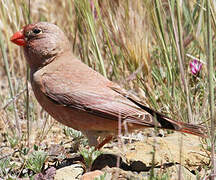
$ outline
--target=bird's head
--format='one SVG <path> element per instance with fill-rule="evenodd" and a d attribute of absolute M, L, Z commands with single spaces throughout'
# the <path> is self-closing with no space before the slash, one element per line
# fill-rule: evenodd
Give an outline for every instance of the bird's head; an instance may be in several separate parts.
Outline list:
<path fill-rule="evenodd" d="M 20 46 L 24 46 L 24 53 L 27 61 L 32 69 L 37 69 L 42 67 L 50 63 L 51 62 L 59 55 L 66 52 L 66 51 L 70 51 L 70 44 L 67 38 L 59 27 L 53 24 L 46 22 L 39 22 L 34 24 L 30 24 L 26 26 L 20 31 L 16 32 L 11 38 L 10 40 L 14 43 Z"/>

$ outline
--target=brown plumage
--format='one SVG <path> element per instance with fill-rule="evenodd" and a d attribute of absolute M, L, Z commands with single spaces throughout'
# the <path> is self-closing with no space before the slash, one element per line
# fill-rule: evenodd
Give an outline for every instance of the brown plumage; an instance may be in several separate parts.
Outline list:
<path fill-rule="evenodd" d="M 31 83 L 35 96 L 42 107 L 54 118 L 65 125 L 81 131 L 87 136 L 90 145 L 97 145 L 97 136 L 102 136 L 115 135 L 118 130 L 118 122 L 119 116 L 121 116 L 122 124 L 126 124 L 129 131 L 156 126 L 159 128 L 170 129 L 205 137 L 205 130 L 202 126 L 189 124 L 175 121 L 145 106 L 131 97 L 127 95 L 126 91 L 104 77 L 100 74 L 89 67 L 72 54 L 70 43 L 65 35 L 56 25 L 45 22 L 39 22 L 39 23 L 27 25 L 20 31 L 16 33 L 11 37 L 11 41 L 18 45 L 23 46 L 25 57 L 31 69 Z"/>

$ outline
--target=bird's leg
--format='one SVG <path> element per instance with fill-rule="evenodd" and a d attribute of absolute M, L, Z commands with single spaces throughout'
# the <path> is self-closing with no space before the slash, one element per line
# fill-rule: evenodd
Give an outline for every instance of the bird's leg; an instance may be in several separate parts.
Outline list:
<path fill-rule="evenodd" d="M 103 146 L 112 140 L 113 136 L 111 135 L 108 136 L 100 143 L 95 147 L 96 150 L 100 150 Z"/>

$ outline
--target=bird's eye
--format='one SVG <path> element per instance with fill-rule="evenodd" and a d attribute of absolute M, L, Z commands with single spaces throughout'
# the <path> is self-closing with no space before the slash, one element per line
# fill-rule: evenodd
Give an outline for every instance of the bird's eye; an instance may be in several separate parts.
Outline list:
<path fill-rule="evenodd" d="M 37 34 L 41 33 L 42 30 L 37 28 L 36 28 L 31 31 L 35 34 Z"/>

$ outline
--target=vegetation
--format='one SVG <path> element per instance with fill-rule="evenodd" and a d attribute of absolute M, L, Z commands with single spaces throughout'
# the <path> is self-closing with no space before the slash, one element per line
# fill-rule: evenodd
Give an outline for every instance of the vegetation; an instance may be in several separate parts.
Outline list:
<path fill-rule="evenodd" d="M 135 93 L 151 107 L 177 120 L 205 125 L 209 130 L 209 140 L 204 141 L 214 156 L 214 136 L 215 114 L 214 110 L 215 62 L 213 62 L 215 49 L 216 17 L 216 5 L 214 1 L 198 0 L 194 1 L 166 0 L 138 0 L 134 1 L 126 0 L 93 0 L 31 1 L 23 0 L 19 1 L 7 0 L 0 0 L 0 46 L 1 50 L 0 59 L 0 134 L 0 153 L 0 177 L 12 178 L 24 176 L 33 176 L 23 172 L 26 168 L 36 173 L 40 172 L 46 157 L 46 148 L 54 141 L 61 144 L 65 143 L 59 136 L 59 132 L 67 137 L 71 134 L 44 112 L 36 101 L 28 81 L 29 73 L 21 48 L 14 45 L 9 41 L 12 34 L 30 22 L 47 21 L 57 24 L 65 32 L 71 43 L 73 52 L 85 63 L 111 80 L 118 83 L 123 87 Z M 192 68 L 194 59 L 201 63 L 202 67 L 193 72 Z M 40 151 L 34 149 L 34 144 L 40 147 Z M 211 168 L 215 171 L 214 162 Z M 76 139 L 80 139 L 81 135 L 77 135 Z"/>

